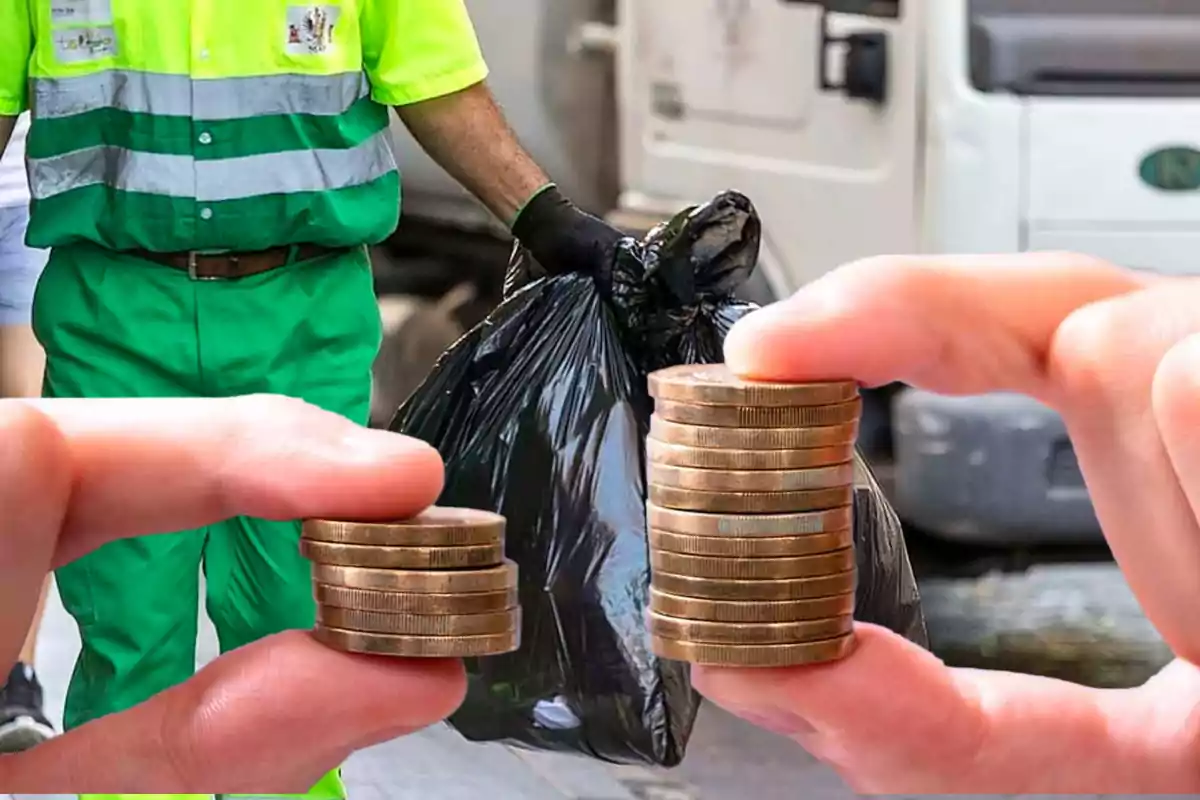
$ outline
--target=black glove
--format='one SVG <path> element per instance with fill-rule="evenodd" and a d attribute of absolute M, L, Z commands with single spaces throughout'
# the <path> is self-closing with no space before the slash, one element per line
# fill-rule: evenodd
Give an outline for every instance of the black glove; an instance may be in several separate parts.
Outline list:
<path fill-rule="evenodd" d="M 513 235 L 549 274 L 556 275 L 571 272 L 579 272 L 597 276 L 604 274 L 608 271 L 615 247 L 624 236 L 619 230 L 582 210 L 565 197 L 554 184 L 536 194 L 520 212 L 512 226 Z"/>

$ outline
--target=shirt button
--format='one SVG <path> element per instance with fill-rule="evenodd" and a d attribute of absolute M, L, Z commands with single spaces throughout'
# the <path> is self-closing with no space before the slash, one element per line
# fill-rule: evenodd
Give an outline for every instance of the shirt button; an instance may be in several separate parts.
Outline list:
<path fill-rule="evenodd" d="M 212 137 L 210 133 L 206 131 L 201 133 L 198 138 L 200 144 L 207 145 L 212 143 Z"/>
<path fill-rule="evenodd" d="M 198 55 L 201 60 L 207 60 L 210 54 L 208 48 L 200 50 Z"/>
<path fill-rule="evenodd" d="M 207 221 L 211 219 L 213 215 L 211 208 L 204 208 L 200 210 L 200 218 Z"/>

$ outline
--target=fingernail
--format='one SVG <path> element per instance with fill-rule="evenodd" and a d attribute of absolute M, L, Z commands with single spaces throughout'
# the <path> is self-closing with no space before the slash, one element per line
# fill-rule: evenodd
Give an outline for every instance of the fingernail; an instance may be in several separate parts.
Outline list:
<path fill-rule="evenodd" d="M 736 715 L 756 726 L 771 732 L 785 736 L 803 736 L 817 732 L 815 727 L 802 718 L 788 711 L 774 709 L 769 711 L 758 710 L 752 711 L 734 710 Z"/>

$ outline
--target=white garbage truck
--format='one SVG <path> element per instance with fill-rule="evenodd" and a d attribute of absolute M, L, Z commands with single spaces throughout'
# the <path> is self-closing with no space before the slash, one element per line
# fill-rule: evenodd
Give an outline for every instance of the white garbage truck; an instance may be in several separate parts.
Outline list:
<path fill-rule="evenodd" d="M 1200 2 L 1196 0 L 504 0 L 468 0 L 492 72 L 491 85 L 524 143 L 571 198 L 633 231 L 731 187 L 753 199 L 765 224 L 761 263 L 747 296 L 764 304 L 785 296 L 843 262 L 884 253 L 993 253 L 1062 248 L 1094 254 L 1134 268 L 1171 273 L 1195 273 L 1200 255 Z M 1014 395 L 948 398 L 905 387 L 890 387 L 869 397 L 862 444 L 874 462 L 891 462 L 893 502 L 908 524 L 937 541 L 1010 555 L 1059 546 L 1074 554 L 1103 543 L 1064 425 L 1051 410 Z M 397 247 L 448 284 L 462 277 L 468 249 L 499 245 L 474 276 L 492 287 L 507 247 L 486 214 L 422 154 L 398 125 L 395 144 L 405 177 L 405 209 Z"/>

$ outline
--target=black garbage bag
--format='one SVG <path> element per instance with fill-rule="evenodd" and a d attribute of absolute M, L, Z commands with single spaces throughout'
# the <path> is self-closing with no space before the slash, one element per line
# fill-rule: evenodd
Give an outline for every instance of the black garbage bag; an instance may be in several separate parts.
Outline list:
<path fill-rule="evenodd" d="M 434 444 L 446 462 L 446 483 L 440 504 L 497 511 L 508 519 L 507 554 L 519 564 L 523 625 L 521 650 L 511 655 L 468 661 L 469 695 L 450 723 L 468 739 L 587 754 L 607 761 L 672 766 L 682 759 L 699 704 L 685 664 L 657 659 L 651 651 L 645 622 L 649 578 L 645 505 L 644 442 L 653 405 L 646 391 L 646 373 L 672 364 L 721 362 L 723 340 L 731 325 L 755 306 L 735 299 L 734 290 L 751 275 L 759 253 L 760 223 L 749 199 L 730 191 L 680 214 L 642 239 L 621 241 L 605 274 L 547 276 L 519 247 L 514 253 L 502 305 L 444 354 L 424 383 L 397 412 L 390 428 Z M 924 645 L 924 626 L 899 522 L 863 463 L 854 502 L 860 572 L 857 618 L 882 624 Z"/>

